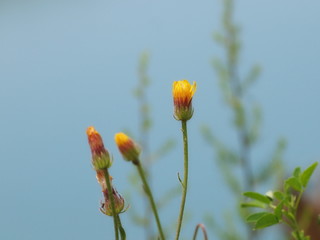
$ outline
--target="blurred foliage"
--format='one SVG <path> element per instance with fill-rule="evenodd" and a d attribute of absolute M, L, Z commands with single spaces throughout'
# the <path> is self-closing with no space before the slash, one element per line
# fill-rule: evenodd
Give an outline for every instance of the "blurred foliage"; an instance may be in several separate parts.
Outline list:
<path fill-rule="evenodd" d="M 256 239 L 259 237 L 246 225 L 241 228 L 238 223 L 243 223 L 244 216 L 248 215 L 247 210 L 241 209 L 238 205 L 241 200 L 241 192 L 246 191 L 251 191 L 270 180 L 273 176 L 277 176 L 281 180 L 283 176 L 282 158 L 286 143 L 283 139 L 278 140 L 270 158 L 263 160 L 266 164 L 259 169 L 253 171 L 251 162 L 252 158 L 252 151 L 259 139 L 261 130 L 262 113 L 261 109 L 257 103 L 253 102 L 249 92 L 250 88 L 257 80 L 261 71 L 260 65 L 254 64 L 244 77 L 239 75 L 240 62 L 241 42 L 239 38 L 240 34 L 240 27 L 235 23 L 234 16 L 234 0 L 223 0 L 223 13 L 221 21 L 222 26 L 222 30 L 214 34 L 214 39 L 216 43 L 220 45 L 224 53 L 224 58 L 213 58 L 213 66 L 216 72 L 224 101 L 232 114 L 234 131 L 237 137 L 238 146 L 234 149 L 230 144 L 224 142 L 216 135 L 210 126 L 203 126 L 201 130 L 205 139 L 212 147 L 216 155 L 215 158 L 226 182 L 228 187 L 234 195 L 235 203 L 239 218 L 234 217 L 235 210 L 231 210 L 224 218 L 224 223 L 218 222 L 211 216 L 207 215 L 206 218 L 208 224 L 219 237 L 219 239 L 230 240 L 237 239 L 244 239 L 249 240 Z M 248 229 L 246 233 L 242 231 L 244 227 Z"/>
<path fill-rule="evenodd" d="M 149 147 L 150 131 L 152 130 L 153 124 L 151 113 L 151 104 L 148 99 L 148 89 L 151 85 L 151 80 L 148 74 L 149 63 L 150 61 L 150 54 L 147 52 L 143 52 L 140 57 L 138 68 L 138 77 L 139 81 L 137 86 L 134 90 L 133 93 L 138 103 L 139 129 L 137 139 L 142 149 L 141 162 L 145 171 L 146 176 L 151 187 L 153 181 L 151 172 L 153 163 L 154 164 L 168 153 L 174 149 L 176 142 L 172 139 L 168 139 L 161 144 L 156 150 L 151 151 Z M 147 198 L 145 198 L 144 204 L 145 208 L 142 214 L 133 208 L 129 211 L 131 219 L 134 224 L 143 228 L 146 235 L 145 239 L 152 240 L 157 239 L 157 232 L 155 231 L 153 226 L 154 218 L 152 211 Z M 181 193 L 180 186 L 177 185 L 168 190 L 159 199 L 156 204 L 159 211 L 164 208 L 176 197 Z M 132 202 L 131 191 L 138 193 L 144 197 L 146 196 L 141 186 L 141 183 L 139 177 L 136 173 L 136 171 L 132 171 L 129 175 L 129 181 L 133 188 L 130 192 L 126 194 L 128 202 Z M 164 226 L 168 235 L 173 231 L 172 224 L 168 224 L 168 220 L 167 222 L 168 226 Z M 134 206 L 134 203 L 130 204 Z"/>
<path fill-rule="evenodd" d="M 242 204 L 242 207 L 255 207 L 263 210 L 260 212 L 256 212 L 248 216 L 246 220 L 254 225 L 254 229 L 262 229 L 280 223 L 286 224 L 290 229 L 292 237 L 296 240 L 310 240 L 310 238 L 301 227 L 301 222 L 299 225 L 298 210 L 300 202 L 312 175 L 318 164 L 317 161 L 306 169 L 303 172 L 300 167 L 295 168 L 291 176 L 284 181 L 283 191 L 268 192 L 265 196 L 256 192 L 245 192 L 244 195 L 252 200 L 252 201 Z M 311 220 L 310 216 L 310 212 L 304 210 L 304 214 L 308 215 L 304 220 Z M 303 226 L 307 228 L 310 222 Z"/>

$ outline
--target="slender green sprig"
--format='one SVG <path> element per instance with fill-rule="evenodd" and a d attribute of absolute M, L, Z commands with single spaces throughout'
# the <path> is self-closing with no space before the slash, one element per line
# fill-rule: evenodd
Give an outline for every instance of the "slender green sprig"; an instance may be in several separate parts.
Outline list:
<path fill-rule="evenodd" d="M 310 237 L 306 236 L 304 232 L 299 226 L 297 218 L 297 212 L 300 201 L 311 177 L 319 162 L 315 162 L 302 172 L 300 167 L 295 168 L 292 176 L 285 180 L 283 191 L 276 191 L 266 195 L 255 192 L 245 192 L 243 195 L 253 200 L 242 204 L 242 207 L 256 207 L 264 209 L 264 211 L 255 213 L 248 216 L 246 220 L 254 225 L 254 229 L 262 229 L 279 223 L 283 223 L 290 226 L 293 238 L 297 240 L 310 240 Z"/>
<path fill-rule="evenodd" d="M 139 82 L 137 87 L 134 92 L 139 105 L 139 141 L 143 150 L 143 154 L 141 158 L 144 163 L 144 169 L 148 183 L 152 186 L 152 176 L 150 172 L 152 164 L 150 150 L 149 146 L 150 132 L 152 126 L 151 109 L 150 103 L 148 97 L 148 88 L 151 84 L 151 80 L 148 73 L 150 54 L 146 51 L 141 54 L 138 69 Z M 151 240 L 154 233 L 152 222 L 152 212 L 146 198 L 144 198 L 145 204 L 144 214 L 143 218 L 145 223 L 143 226 L 146 235 L 146 239 Z"/>
<path fill-rule="evenodd" d="M 181 201 L 180 210 L 178 221 L 177 232 L 176 230 L 176 235 L 175 239 L 178 240 L 180 234 L 183 217 L 185 204 L 186 200 L 187 191 L 188 181 L 188 142 L 187 125 L 187 121 L 181 121 L 182 125 L 183 142 L 184 148 L 184 175 L 182 185 L 182 197 Z"/>
<path fill-rule="evenodd" d="M 111 207 L 114 224 L 115 238 L 117 240 L 119 240 L 119 236 L 118 231 L 119 227 L 118 220 L 118 215 L 116 213 L 115 206 L 115 202 L 114 197 L 112 193 L 112 187 L 110 182 L 110 178 L 108 170 L 108 168 L 106 168 L 105 170 L 104 168 L 104 173 L 107 186 L 108 195 L 109 195 L 111 202 Z"/>
<path fill-rule="evenodd" d="M 140 162 L 139 159 L 137 159 L 133 161 L 134 165 L 137 166 L 138 171 L 140 176 L 143 183 L 144 190 L 148 197 L 150 202 L 151 207 L 155 217 L 161 240 L 165 240 L 165 236 L 163 232 L 159 216 L 158 214 L 156 205 L 150 188 L 147 181 L 144 171 Z"/>

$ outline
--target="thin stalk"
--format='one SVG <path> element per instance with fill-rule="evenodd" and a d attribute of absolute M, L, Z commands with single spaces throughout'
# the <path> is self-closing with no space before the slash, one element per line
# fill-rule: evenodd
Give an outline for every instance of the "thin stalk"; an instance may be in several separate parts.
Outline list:
<path fill-rule="evenodd" d="M 296 229 L 295 232 L 296 234 L 295 235 L 297 236 L 297 240 L 303 240 L 300 235 L 300 233 L 299 229 Z"/>
<path fill-rule="evenodd" d="M 304 192 L 303 189 L 299 194 L 296 200 L 294 207 L 295 215 L 296 215 L 297 210 L 302 197 L 302 196 Z"/>
<path fill-rule="evenodd" d="M 297 210 L 302 197 L 304 191 L 303 190 L 301 191 L 300 192 L 296 200 L 294 207 L 294 216 L 297 216 Z M 297 235 L 298 240 L 301 240 L 302 239 L 300 235 L 300 231 L 299 226 L 296 220 L 295 219 L 294 226 L 295 224 L 294 232 L 296 232 L 296 237 Z"/>
<path fill-rule="evenodd" d="M 161 240 L 165 240 L 165 237 L 162 228 L 160 220 L 158 214 L 156 205 L 151 191 L 146 179 L 145 174 L 139 160 L 134 161 L 134 163 L 137 166 L 139 174 L 142 180 L 145 192 L 147 195 L 149 199 L 151 207 L 155 217 Z"/>
<path fill-rule="evenodd" d="M 119 226 L 118 225 L 117 215 L 115 209 L 115 204 L 114 197 L 112 191 L 112 187 L 110 182 L 110 178 L 108 170 L 109 169 L 105 169 L 104 172 L 106 182 L 107 186 L 108 194 L 111 201 L 111 207 L 114 224 L 115 238 L 117 240 L 119 240 L 118 230 Z"/>
<path fill-rule="evenodd" d="M 199 229 L 200 227 L 202 231 L 204 236 L 204 240 L 208 240 L 208 238 L 205 226 L 202 224 L 198 224 L 196 227 L 193 237 L 193 240 L 196 240 L 197 233 Z"/>
<path fill-rule="evenodd" d="M 240 143 L 240 160 L 242 167 L 244 182 L 244 190 L 247 191 L 254 191 L 254 179 L 250 158 L 249 159 L 250 146 L 247 139 L 248 137 L 248 130 L 247 132 L 245 125 L 242 130 L 238 130 L 239 139 Z"/>
<path fill-rule="evenodd" d="M 178 240 L 180 234 L 183 217 L 185 204 L 186 200 L 187 191 L 188 177 L 188 145 L 187 126 L 187 122 L 185 121 L 181 121 L 182 125 L 183 140 L 184 150 L 184 174 L 182 186 L 182 197 L 181 201 L 180 210 L 176 235 L 175 239 Z"/>
<path fill-rule="evenodd" d="M 119 214 L 117 214 L 117 220 L 119 224 L 119 229 L 121 240 L 126 240 L 126 233 L 122 225 L 121 220 Z"/>

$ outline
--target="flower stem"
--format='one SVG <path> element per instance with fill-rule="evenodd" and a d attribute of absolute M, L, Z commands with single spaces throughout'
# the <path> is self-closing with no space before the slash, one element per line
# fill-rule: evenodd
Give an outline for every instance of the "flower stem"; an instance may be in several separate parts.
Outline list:
<path fill-rule="evenodd" d="M 134 161 L 134 163 L 137 166 L 139 174 L 142 180 L 145 192 L 147 195 L 149 199 L 151 206 L 153 212 L 155 217 L 161 240 L 165 240 L 164 234 L 162 228 L 155 203 L 149 186 L 146 179 L 145 174 L 139 160 Z"/>
<path fill-rule="evenodd" d="M 114 224 L 115 238 L 117 240 L 119 240 L 118 229 L 118 222 L 117 215 L 115 209 L 115 204 L 114 197 L 112 191 L 112 186 L 111 186 L 109 173 L 107 167 L 104 171 L 105 178 L 107 186 L 108 194 L 109 198 L 110 196 L 111 203 L 111 207 Z"/>
<path fill-rule="evenodd" d="M 126 233 L 121 223 L 120 217 L 118 213 L 117 215 L 117 220 L 119 224 L 119 229 L 121 240 L 126 240 Z"/>
<path fill-rule="evenodd" d="M 186 121 L 181 121 L 182 125 L 183 140 L 184 150 L 184 174 L 182 188 L 182 196 L 180 208 L 180 212 L 178 220 L 178 225 L 175 239 L 178 240 L 179 238 L 181 228 L 183 217 L 184 209 L 186 198 L 187 191 L 188 177 L 188 142 L 187 129 L 187 125 Z"/>

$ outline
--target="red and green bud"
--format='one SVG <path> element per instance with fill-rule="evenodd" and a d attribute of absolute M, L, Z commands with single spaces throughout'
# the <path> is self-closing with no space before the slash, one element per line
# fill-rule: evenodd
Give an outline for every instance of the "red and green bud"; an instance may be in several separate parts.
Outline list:
<path fill-rule="evenodd" d="M 122 155 L 125 160 L 134 162 L 138 160 L 140 152 L 140 148 L 133 140 L 123 133 L 118 133 L 116 134 L 115 135 L 115 141 L 118 147 L 118 148 Z"/>
<path fill-rule="evenodd" d="M 87 132 L 88 140 L 90 147 L 92 155 L 92 163 L 96 171 L 101 170 L 108 168 L 112 165 L 112 161 L 110 156 L 108 152 L 105 148 L 103 142 L 103 141 L 99 133 L 91 126 L 92 127 L 88 127 Z"/>
<path fill-rule="evenodd" d="M 187 80 L 182 80 L 180 81 L 175 81 L 173 84 L 172 92 L 173 96 L 174 108 L 174 115 L 175 119 L 183 121 L 186 121 L 190 119 L 193 115 L 192 99 L 194 94 L 196 90 L 196 85 L 195 81 L 192 86 Z"/>

